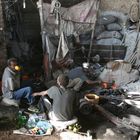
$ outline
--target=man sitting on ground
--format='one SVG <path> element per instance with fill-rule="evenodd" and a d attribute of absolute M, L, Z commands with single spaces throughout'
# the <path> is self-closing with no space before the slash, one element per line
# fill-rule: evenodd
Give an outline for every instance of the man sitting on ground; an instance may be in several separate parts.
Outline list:
<path fill-rule="evenodd" d="M 54 86 L 45 91 L 34 93 L 33 96 L 42 96 L 39 103 L 43 108 L 44 110 L 44 106 L 46 107 L 49 112 L 49 117 L 51 120 L 58 121 L 67 121 L 73 119 L 74 113 L 74 109 L 75 95 L 76 95 L 74 91 L 71 89 L 67 88 L 68 82 L 69 84 L 69 79 L 66 75 L 62 74 L 58 76 L 57 81 L 58 86 Z M 49 98 L 53 100 L 52 103 L 52 105 L 46 97 L 44 96 L 48 95 Z"/>
<path fill-rule="evenodd" d="M 34 97 L 32 95 L 32 91 L 31 87 L 28 87 L 20 88 L 20 72 L 19 72 L 20 70 L 18 65 L 17 64 L 17 59 L 15 58 L 10 58 L 7 63 L 9 65 L 5 68 L 2 78 L 2 89 L 3 97 L 6 98 L 7 98 L 11 100 L 13 99 L 18 101 L 24 98 L 27 99 L 28 104 L 31 105 L 34 101 Z"/>

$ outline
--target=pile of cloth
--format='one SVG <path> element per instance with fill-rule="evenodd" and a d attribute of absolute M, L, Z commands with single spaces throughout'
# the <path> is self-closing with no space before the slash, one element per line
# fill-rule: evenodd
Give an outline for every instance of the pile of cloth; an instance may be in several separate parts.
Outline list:
<path fill-rule="evenodd" d="M 116 61 L 111 61 L 106 64 L 106 66 L 103 71 L 100 75 L 99 77 L 101 80 L 101 81 L 109 83 L 112 83 L 112 81 L 115 81 L 116 86 L 119 87 L 120 87 L 127 84 L 131 82 L 137 81 L 139 78 L 139 73 L 137 69 L 133 69 L 131 64 L 128 62 L 123 61 L 125 60 L 114 60 Z"/>
<path fill-rule="evenodd" d="M 24 123 L 24 126 L 17 130 L 14 130 L 13 133 L 16 134 L 32 135 L 34 136 L 39 135 L 39 136 L 44 135 L 51 135 L 53 130 L 53 126 L 52 125 L 49 121 L 49 120 L 46 119 L 46 115 L 44 114 L 30 114 L 28 119 L 26 123 Z M 21 117 L 26 117 L 24 116 L 23 116 Z"/>

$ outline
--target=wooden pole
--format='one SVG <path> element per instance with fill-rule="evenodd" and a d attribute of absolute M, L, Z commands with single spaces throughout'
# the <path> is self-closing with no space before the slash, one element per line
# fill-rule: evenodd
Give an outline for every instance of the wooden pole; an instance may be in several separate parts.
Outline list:
<path fill-rule="evenodd" d="M 39 0 L 37 6 L 38 4 L 40 18 L 41 34 L 42 40 L 42 45 L 43 53 L 47 52 L 44 50 L 46 50 L 45 47 L 45 39 L 43 30 L 44 28 L 44 20 L 43 7 L 43 0 Z"/>
<path fill-rule="evenodd" d="M 90 44 L 89 52 L 88 55 L 87 62 L 89 63 L 92 49 L 93 42 L 94 32 L 94 28 L 96 23 L 97 17 L 97 13 L 96 16 L 95 23 L 93 24 L 91 37 Z M 97 0 L 97 4 L 96 8 L 97 6 L 96 10 L 100 9 L 99 8 L 100 0 Z"/>
<path fill-rule="evenodd" d="M 44 25 L 44 21 L 43 8 L 43 0 L 39 0 L 38 5 L 39 10 L 40 12 L 39 11 L 40 15 L 40 19 L 41 29 L 41 33 L 43 30 Z"/>
<path fill-rule="evenodd" d="M 46 81 L 49 81 L 51 78 L 51 71 L 50 67 L 49 54 L 46 50 L 46 32 L 44 32 L 44 21 L 43 6 L 43 0 L 39 0 L 38 5 L 40 17 L 41 30 L 42 42 L 42 46 L 44 58 L 43 59 L 45 73 L 45 77 L 44 75 Z"/>

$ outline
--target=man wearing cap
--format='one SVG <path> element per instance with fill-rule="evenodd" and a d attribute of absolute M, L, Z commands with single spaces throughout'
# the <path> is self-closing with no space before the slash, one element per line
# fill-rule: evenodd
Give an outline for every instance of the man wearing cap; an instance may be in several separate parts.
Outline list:
<path fill-rule="evenodd" d="M 17 64 L 17 59 L 15 58 L 10 58 L 7 63 L 8 66 L 5 68 L 2 78 L 2 89 L 3 97 L 5 98 L 17 100 L 21 100 L 22 98 L 26 98 L 27 100 L 29 105 L 33 104 L 34 98 L 32 95 L 32 91 L 31 87 L 20 88 L 20 68 Z"/>

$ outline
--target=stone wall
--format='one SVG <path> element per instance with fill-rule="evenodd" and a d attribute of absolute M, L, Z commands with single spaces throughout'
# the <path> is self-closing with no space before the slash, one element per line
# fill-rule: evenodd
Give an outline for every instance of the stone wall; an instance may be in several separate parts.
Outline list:
<path fill-rule="evenodd" d="M 4 41 L 4 20 L 2 6 L 3 1 L 1 0 L 0 1 L 0 79 L 1 81 L 2 74 L 4 69 L 6 65 L 7 59 L 7 54 L 6 43 Z M 1 88 L 0 90 L 1 92 Z"/>
<path fill-rule="evenodd" d="M 0 29 L 1 31 L 4 27 L 3 12 L 2 9 L 2 0 L 0 0 Z"/>
<path fill-rule="evenodd" d="M 129 13 L 129 12 L 131 5 L 137 2 L 137 0 L 101 0 L 100 9 L 104 11 L 114 10 L 117 11 L 125 13 Z"/>
<path fill-rule="evenodd" d="M 1 80 L 4 69 L 6 67 L 7 61 L 7 54 L 6 43 L 0 42 L 0 80 Z"/>
<path fill-rule="evenodd" d="M 39 13 L 37 8 L 34 2 L 33 4 L 30 0 L 26 0 L 26 7 L 25 9 L 21 7 L 21 13 L 23 22 L 22 23 L 22 27 L 24 32 L 25 38 L 26 40 L 38 43 L 41 39 L 40 31 L 41 33 L 40 22 Z M 22 2 L 21 0 L 21 4 L 22 6 Z"/>

